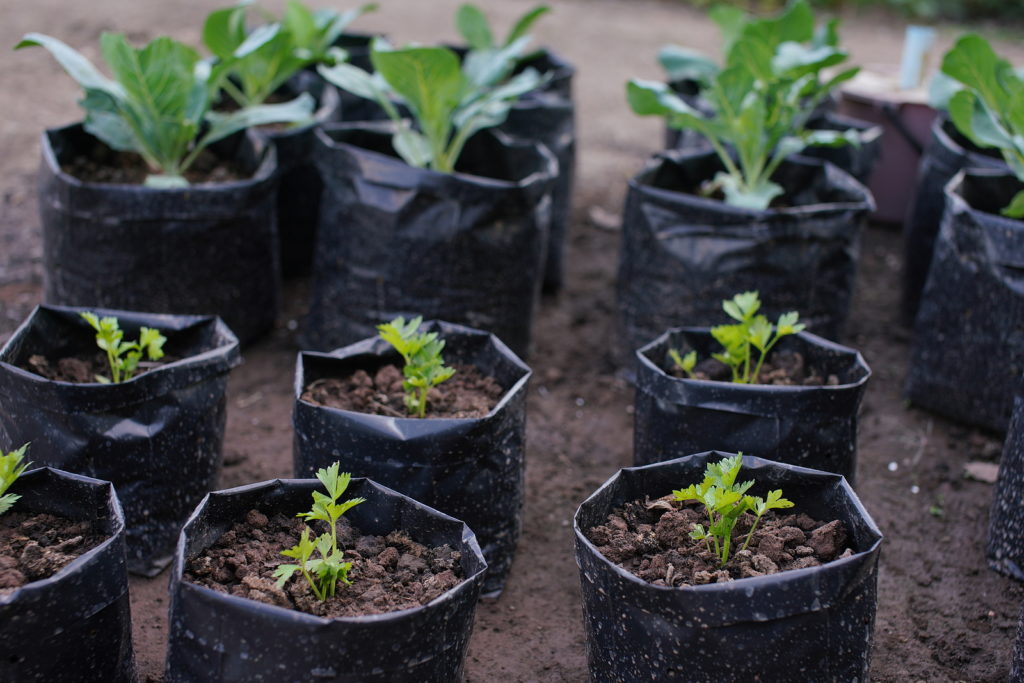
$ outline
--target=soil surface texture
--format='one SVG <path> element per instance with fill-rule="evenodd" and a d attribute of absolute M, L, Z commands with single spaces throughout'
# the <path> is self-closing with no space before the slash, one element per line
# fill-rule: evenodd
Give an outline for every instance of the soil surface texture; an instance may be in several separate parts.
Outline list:
<path fill-rule="evenodd" d="M 302 520 L 277 514 L 269 518 L 259 510 L 250 510 L 244 522 L 237 522 L 209 548 L 188 563 L 185 574 L 186 580 L 221 592 L 323 617 L 347 617 L 385 613 L 424 605 L 459 583 L 461 579 L 461 553 L 446 546 L 428 547 L 414 541 L 403 531 L 395 531 L 384 537 L 363 534 L 343 516 L 338 523 L 338 546 L 352 565 L 348 575 L 351 585 L 338 583 L 335 596 L 322 602 L 314 596 L 299 571 L 282 587 L 278 588 L 273 574 L 278 564 L 293 564 L 294 560 L 280 554 L 297 543 L 305 525 Z M 328 531 L 317 528 L 313 535 Z"/>
<path fill-rule="evenodd" d="M 108 379 L 112 376 L 106 353 L 99 352 L 89 357 L 66 357 L 58 359 L 55 363 L 38 354 L 31 355 L 24 368 L 49 380 L 72 383 L 97 383 L 98 375 Z M 173 360 L 165 355 L 163 362 L 139 360 L 138 367 L 132 378 L 137 377 L 148 371 Z"/>
<path fill-rule="evenodd" d="M 404 402 L 403 376 L 400 368 L 391 364 L 383 366 L 372 375 L 363 370 L 358 370 L 352 375 L 343 379 L 323 378 L 310 383 L 301 396 L 302 400 L 318 405 L 357 412 L 394 417 L 410 417 Z M 481 373 L 473 366 L 455 365 L 456 372 L 451 378 L 429 390 L 425 418 L 480 418 L 485 416 L 497 405 L 504 393 L 502 387 L 492 378 Z"/>
<path fill-rule="evenodd" d="M 141 156 L 132 152 L 115 151 L 101 144 L 97 144 L 89 150 L 89 154 L 75 157 L 61 167 L 64 172 L 84 182 L 91 183 L 141 185 L 152 171 Z M 222 183 L 239 181 L 252 177 L 240 165 L 233 162 L 220 160 L 206 149 L 198 155 L 195 161 L 183 175 L 190 184 Z"/>
<path fill-rule="evenodd" d="M 694 524 L 708 525 L 706 513 L 696 506 L 681 503 L 668 496 L 653 501 L 645 500 L 632 501 L 610 514 L 607 523 L 587 530 L 587 536 L 605 557 L 644 580 L 656 585 L 677 587 L 722 582 L 817 566 L 852 553 L 846 546 L 846 531 L 841 521 L 819 522 L 802 513 L 778 515 L 770 511 L 761 517 L 746 549 L 745 542 L 755 517 L 748 514 L 740 516 L 733 531 L 729 561 L 722 567 L 715 553 L 710 552 L 704 541 L 690 538 Z"/>
<path fill-rule="evenodd" d="M 47 578 L 59 572 L 62 568 L 101 543 L 105 538 L 93 532 L 92 523 L 88 521 L 78 522 L 46 513 L 28 513 L 11 510 L 0 517 L 0 597 L 28 583 Z"/>
<path fill-rule="evenodd" d="M 479 604 L 465 670 L 467 681 L 586 681 L 587 667 L 571 519 L 580 503 L 620 468 L 631 465 L 633 397 L 616 317 L 615 280 L 621 239 L 618 224 L 628 180 L 663 143 L 663 121 L 633 115 L 625 102 L 624 84 L 629 78 L 664 79 L 655 57 L 659 45 L 676 43 L 714 55 L 720 54 L 719 31 L 703 11 L 673 0 L 551 0 L 553 10 L 534 26 L 535 45 L 548 46 L 578 68 L 573 84 L 579 135 L 573 217 L 569 232 L 566 287 L 558 296 L 544 298 L 536 313 L 529 364 L 535 371 L 529 387 L 524 522 L 516 560 L 501 598 Z M 899 304 L 903 246 L 898 231 L 873 225 L 863 235 L 857 285 L 843 343 L 860 350 L 873 371 L 861 408 L 857 493 L 883 532 L 871 681 L 890 683 L 1006 681 L 1024 587 L 988 569 L 984 554 L 993 484 L 965 477 L 968 463 L 998 463 L 1003 437 L 963 426 L 906 405 L 902 395 L 911 334 L 900 322 Z M 6 340 L 42 298 L 42 248 L 35 190 L 41 130 L 79 120 L 81 91 L 44 50 L 33 48 L 3 54 L 0 84 L 8 93 L 0 130 L 0 341 Z M 279 325 L 271 335 L 242 349 L 245 362 L 230 375 L 222 488 L 292 475 L 292 410 L 297 331 L 308 304 L 309 280 L 287 282 Z M 12 46 L 27 32 L 41 31 L 59 38 L 100 64 L 98 41 L 102 31 L 124 31 L 136 45 L 164 33 L 199 46 L 203 18 L 224 0 L 181 0 L 171 3 L 101 0 L 85 3 L 37 0 L 6 13 L 0 28 L 0 44 Z M 383 0 L 379 10 L 357 19 L 352 31 L 387 33 L 393 44 L 459 42 L 453 17 L 462 0 Z M 141 681 L 162 681 L 167 639 L 167 572 L 153 578 L 131 577 L 132 626 Z M 899 16 L 848 12 L 839 32 L 853 64 L 898 71 L 906 22 Z M 502 35 L 536 0 L 481 0 L 480 5 Z M 981 26 L 980 30 L 1011 63 L 1024 65 L 1024 42 L 1003 27 Z M 932 56 L 947 50 L 965 27 L 940 25 Z M 280 15 L 284 0 L 268 0 L 260 5 Z M 315 8 L 338 5 L 310 0 Z"/>
<path fill-rule="evenodd" d="M 796 352 L 778 352 L 772 354 L 764 363 L 757 375 L 751 383 L 755 384 L 785 386 L 839 386 L 839 377 L 833 374 L 823 377 L 821 373 L 806 364 L 803 354 Z M 731 381 L 731 370 L 727 365 L 713 358 L 707 358 L 697 363 L 693 370 L 694 379 L 718 381 Z M 674 363 L 667 368 L 667 372 L 676 378 L 687 378 L 686 373 Z M 756 364 L 756 359 L 752 359 L 752 364 Z"/>

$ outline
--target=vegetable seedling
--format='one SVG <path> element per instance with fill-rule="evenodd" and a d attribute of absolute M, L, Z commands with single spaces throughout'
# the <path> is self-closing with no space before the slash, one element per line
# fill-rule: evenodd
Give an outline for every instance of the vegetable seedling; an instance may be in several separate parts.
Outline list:
<path fill-rule="evenodd" d="M 377 102 L 395 126 L 392 142 L 395 152 L 410 166 L 452 173 L 466 142 L 478 131 L 500 125 L 505 121 L 513 103 L 522 95 L 540 86 L 547 79 L 530 67 L 500 84 L 489 85 L 476 82 L 463 65 L 454 51 L 443 47 L 410 47 L 395 49 L 378 37 L 371 45 L 371 59 L 375 73 L 371 74 L 350 64 L 320 65 L 317 70 L 329 82 L 355 95 Z M 415 127 L 399 112 L 398 103 L 406 106 L 415 122 Z"/>
<path fill-rule="evenodd" d="M 719 22 L 727 49 L 724 69 L 690 50 L 662 50 L 662 63 L 668 66 L 673 77 L 690 77 L 702 84 L 701 92 L 711 112 L 705 112 L 687 103 L 664 83 L 634 79 L 627 84 L 627 99 L 636 114 L 664 116 L 672 128 L 695 130 L 707 139 L 724 167 L 701 192 L 709 195 L 721 189 L 728 204 L 754 210 L 764 210 L 785 190 L 771 178 L 784 159 L 810 146 L 860 145 L 858 131 L 809 130 L 806 126 L 815 108 L 836 86 L 856 76 L 857 68 L 846 69 L 822 81 L 822 70 L 839 65 L 848 57 L 838 46 L 835 20 L 816 31 L 813 14 L 806 0 L 799 0 L 791 4 L 779 17 L 753 21 L 736 9 L 720 9 L 711 16 Z"/>
<path fill-rule="evenodd" d="M 20 448 L 6 454 L 0 451 L 0 514 L 5 514 L 20 497 L 16 494 L 6 492 L 27 468 L 32 463 L 24 463 L 23 459 L 29 444 L 25 444 Z"/>
<path fill-rule="evenodd" d="M 347 60 L 346 51 L 333 45 L 350 23 L 363 14 L 378 9 L 373 2 L 342 13 L 329 9 L 314 11 L 300 2 L 289 0 L 282 18 L 249 31 L 245 22 L 252 0 L 245 0 L 235 5 L 211 12 L 205 20 L 202 35 L 203 43 L 217 58 L 217 83 L 241 108 L 261 105 L 290 78 L 303 68 L 318 62 L 335 63 Z"/>
<path fill-rule="evenodd" d="M 943 59 L 941 71 L 964 87 L 949 97 L 948 108 L 950 118 L 959 131 L 978 147 L 999 149 L 1007 164 L 1020 181 L 1024 183 L 1024 79 L 1008 62 L 997 55 L 986 40 L 975 34 L 969 34 L 960 38 Z M 1001 210 L 1002 215 L 1017 219 L 1024 218 L 1024 189 L 1012 198 L 1010 204 Z"/>
<path fill-rule="evenodd" d="M 101 52 L 115 79 L 107 78 L 85 57 L 58 39 L 36 33 L 28 33 L 14 48 L 41 46 L 47 49 L 68 74 L 83 88 L 85 95 L 78 103 L 85 111 L 84 129 L 112 149 L 140 154 L 150 170 L 144 185 L 158 188 L 177 188 L 189 186 L 184 174 L 210 144 L 245 128 L 271 123 L 304 121 L 311 117 L 313 99 L 307 93 L 287 103 L 248 107 L 229 113 L 208 111 L 223 69 L 201 60 L 195 50 L 169 37 L 159 37 L 137 50 L 120 33 L 103 33 L 100 39 Z"/>
<path fill-rule="evenodd" d="M 491 86 L 505 81 L 519 64 L 531 58 L 525 51 L 532 38 L 527 33 L 539 18 L 551 10 L 548 6 L 540 5 L 525 12 L 513 25 L 503 43 L 497 43 L 486 15 L 475 5 L 467 3 L 460 6 L 456 14 L 456 28 L 469 47 L 463 61 L 465 74 L 478 86 Z"/>
<path fill-rule="evenodd" d="M 418 316 L 407 322 L 400 316 L 390 322 L 378 325 L 379 337 L 387 342 L 401 354 L 404 360 L 403 373 L 404 378 L 403 385 L 406 395 L 404 401 L 411 416 L 424 418 L 429 390 L 447 380 L 455 374 L 455 368 L 445 366 L 441 353 L 445 345 L 444 340 L 438 339 L 437 333 L 422 333 L 418 331 L 423 317 Z"/>
<path fill-rule="evenodd" d="M 724 350 L 711 356 L 731 368 L 732 382 L 748 384 L 758 382 L 761 369 L 768 355 L 781 338 L 804 331 L 805 325 L 798 322 L 799 314 L 795 311 L 782 314 L 774 327 L 764 314 L 758 314 L 761 304 L 757 290 L 736 294 L 732 299 L 723 301 L 723 309 L 737 323 L 720 325 L 710 329 L 711 334 L 722 346 Z M 674 363 L 690 378 L 694 377 L 693 371 L 697 358 L 696 351 L 691 351 L 682 358 L 677 350 L 671 349 L 669 354 Z M 757 363 L 752 365 L 752 349 L 758 349 Z"/>
<path fill-rule="evenodd" d="M 740 551 L 746 549 L 762 516 L 769 510 L 794 507 L 794 503 L 782 497 L 782 489 L 770 491 L 765 498 L 745 494 L 755 484 L 753 480 L 737 484 L 736 479 L 742 467 L 742 454 L 706 465 L 703 482 L 673 492 L 675 500 L 683 502 L 697 500 L 703 505 L 708 516 L 708 527 L 695 523 L 689 537 L 704 542 L 707 549 L 718 557 L 721 566 L 725 566 L 729 559 L 733 531 L 740 518 L 749 511 L 755 516 Z"/>
<path fill-rule="evenodd" d="M 360 497 L 338 502 L 350 482 L 351 473 L 339 473 L 339 463 L 335 462 L 327 468 L 321 468 L 316 474 L 317 479 L 324 485 L 327 495 L 315 490 L 312 495 L 314 501 L 312 511 L 300 513 L 296 516 L 309 520 L 319 520 L 325 523 L 329 530 L 314 539 L 308 526 L 304 527 L 298 544 L 289 549 L 282 551 L 282 555 L 298 560 L 298 564 L 279 564 L 272 575 L 277 579 L 276 585 L 281 588 L 296 572 L 300 572 L 317 598 L 322 601 L 335 596 L 338 581 L 350 586 L 348 574 L 352 566 L 352 562 L 343 562 L 343 552 L 338 549 L 337 538 L 337 522 L 346 511 L 366 500 Z"/>
<path fill-rule="evenodd" d="M 109 316 L 101 318 L 90 312 L 79 313 L 96 332 L 96 345 L 106 353 L 111 373 L 110 379 L 97 374 L 96 381 L 104 384 L 125 382 L 133 378 L 143 354 L 151 361 L 156 361 L 165 356 L 162 348 L 167 339 L 158 330 L 141 326 L 138 341 L 131 342 L 123 340 L 123 332 L 120 328 L 118 318 Z"/>

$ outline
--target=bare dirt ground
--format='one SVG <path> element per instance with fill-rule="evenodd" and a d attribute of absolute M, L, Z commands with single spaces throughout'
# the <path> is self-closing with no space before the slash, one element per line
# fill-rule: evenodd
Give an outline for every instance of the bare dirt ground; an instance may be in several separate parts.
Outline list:
<path fill-rule="evenodd" d="M 661 122 L 635 118 L 624 104 L 623 83 L 630 77 L 660 78 L 653 56 L 659 44 L 675 42 L 714 52 L 718 31 L 698 12 L 678 5 L 638 0 L 555 0 L 553 14 L 540 22 L 537 37 L 580 67 L 576 87 L 581 146 L 567 288 L 557 298 L 545 298 L 536 322 L 529 406 L 528 490 L 524 534 L 505 594 L 497 601 L 480 604 L 466 669 L 468 680 L 577 681 L 587 678 L 576 567 L 572 555 L 571 517 L 577 505 L 617 468 L 631 464 L 632 388 L 622 379 L 608 343 L 615 338 L 614 282 L 619 236 L 615 230 L 593 225 L 585 219 L 594 207 L 618 214 L 628 178 L 661 142 Z M 858 490 L 884 533 L 872 678 L 879 681 L 1005 681 L 1023 589 L 986 568 L 983 552 L 992 486 L 963 477 L 966 462 L 998 460 L 1001 441 L 906 406 L 899 393 L 907 365 L 909 334 L 897 323 L 901 239 L 895 232 L 873 227 L 865 235 L 862 266 L 846 342 L 860 349 L 874 370 L 863 409 Z M 41 129 L 78 119 L 77 89 L 46 54 L 39 50 L 3 54 L 0 75 L 5 114 L 0 120 L 0 343 L 41 299 L 40 246 L 34 182 Z M 275 334 L 245 350 L 245 362 L 231 378 L 223 487 L 291 474 L 291 383 L 296 349 L 292 329 L 306 305 L 307 283 L 299 280 L 287 287 L 287 305 Z M 1 2 L 0 45 L 12 46 L 25 31 L 41 31 L 58 37 L 96 59 L 99 32 L 118 29 L 138 42 L 166 32 L 196 44 L 202 17 L 221 2 L 194 0 L 159 3 L 124 0 Z M 452 19 L 457 0 L 383 0 L 381 11 L 358 22 L 358 30 L 387 32 L 395 41 L 455 41 Z M 166 573 L 154 579 L 133 578 L 131 588 L 136 652 L 142 680 L 161 680 L 166 639 Z M 902 23 L 887 16 L 850 16 L 844 22 L 843 38 L 860 62 L 896 62 L 901 45 Z M 533 3 L 523 0 L 484 0 L 480 4 L 504 26 Z M 1003 41 L 998 48 L 1020 64 L 1023 51 Z M 948 46 L 956 31 L 944 30 L 941 43 Z"/>

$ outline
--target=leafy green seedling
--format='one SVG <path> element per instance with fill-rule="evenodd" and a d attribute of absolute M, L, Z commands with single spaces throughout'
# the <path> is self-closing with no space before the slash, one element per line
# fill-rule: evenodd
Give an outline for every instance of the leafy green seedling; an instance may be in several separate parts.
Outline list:
<path fill-rule="evenodd" d="M 948 108 L 950 117 L 960 132 L 978 147 L 999 149 L 1004 159 L 1019 180 L 1024 181 L 1024 79 L 1008 62 L 997 55 L 986 40 L 975 34 L 962 36 L 943 59 L 941 72 L 964 86 L 949 97 Z M 1002 209 L 1002 215 L 1017 219 L 1024 218 L 1024 189 L 1015 195 L 1008 206 Z"/>
<path fill-rule="evenodd" d="M 111 372 L 110 378 L 97 375 L 96 380 L 101 383 L 119 383 L 132 379 L 144 353 L 150 361 L 158 360 L 164 356 L 162 348 L 167 339 L 158 330 L 141 326 L 139 340 L 135 342 L 127 342 L 123 340 L 123 332 L 119 327 L 119 320 L 115 317 L 105 317 L 101 318 L 90 312 L 79 313 L 96 331 L 96 345 L 106 353 Z"/>
<path fill-rule="evenodd" d="M 825 79 L 822 72 L 843 62 L 848 54 L 837 47 L 838 38 L 834 21 L 815 31 L 813 14 L 806 0 L 796 0 L 778 17 L 754 21 L 735 9 L 719 9 L 713 16 L 721 27 L 727 50 L 724 68 L 691 51 L 679 49 L 662 50 L 662 62 L 669 69 L 670 77 L 692 77 L 702 84 L 701 92 L 711 111 L 705 113 L 686 102 L 664 83 L 633 79 L 627 85 L 627 98 L 635 114 L 664 116 L 672 128 L 695 130 L 708 140 L 724 167 L 704 190 L 708 194 L 721 189 L 728 204 L 755 210 L 766 210 L 774 198 L 785 192 L 771 177 L 784 159 L 810 146 L 860 145 L 860 134 L 856 131 L 809 130 L 806 125 L 816 106 L 838 85 L 854 77 L 859 69 L 851 67 Z"/>
<path fill-rule="evenodd" d="M 14 47 L 43 46 L 84 90 L 84 97 L 78 102 L 85 111 L 84 129 L 114 150 L 138 153 L 151 170 L 144 183 L 149 187 L 172 188 L 189 186 L 184 175 L 202 151 L 212 143 L 248 127 L 271 123 L 308 120 L 312 111 L 313 99 L 305 94 L 288 103 L 249 107 L 228 114 L 208 111 L 220 78 L 219 68 L 201 60 L 195 50 L 168 37 L 158 37 L 141 49 L 132 48 L 122 33 L 103 33 L 100 40 L 101 52 L 115 79 L 107 78 L 85 57 L 61 41 L 41 34 L 29 33 Z"/>
<path fill-rule="evenodd" d="M 528 31 L 539 18 L 551 10 L 548 6 L 540 5 L 529 10 L 516 21 L 503 43 L 496 42 L 487 18 L 477 6 L 467 3 L 460 6 L 456 14 L 456 28 L 469 47 L 463 61 L 465 74 L 478 86 L 492 86 L 505 81 L 520 63 L 532 57 L 524 51 L 531 40 Z"/>
<path fill-rule="evenodd" d="M 406 393 L 405 404 L 410 414 L 416 417 L 424 418 L 429 390 L 447 380 L 455 374 L 455 369 L 445 366 L 441 353 L 445 345 L 444 340 L 438 339 L 437 333 L 418 333 L 422 320 L 419 316 L 407 322 L 400 316 L 390 322 L 378 326 L 380 338 L 387 342 L 401 354 L 404 360 L 403 374 L 404 378 L 403 387 Z"/>
<path fill-rule="evenodd" d="M 322 601 L 335 595 L 338 581 L 351 585 L 348 575 L 353 563 L 343 561 L 343 552 L 339 550 L 337 542 L 337 522 L 346 511 L 366 500 L 360 497 L 338 502 L 350 482 L 350 473 L 339 473 L 339 463 L 335 462 L 327 468 L 319 469 L 316 475 L 327 491 L 327 495 L 317 491 L 312 492 L 314 503 L 311 511 L 296 515 L 309 520 L 321 520 L 328 526 L 329 531 L 314 539 L 308 526 L 303 529 L 299 543 L 289 549 L 282 551 L 282 555 L 298 560 L 298 564 L 280 564 L 272 574 L 277 580 L 277 585 L 280 589 L 297 571 L 301 573 L 318 599 Z"/>
<path fill-rule="evenodd" d="M 767 498 L 746 495 L 746 491 L 754 484 L 753 480 L 737 484 L 736 479 L 742 466 L 742 454 L 707 465 L 703 482 L 673 492 L 675 499 L 682 502 L 696 500 L 703 504 L 708 517 L 708 528 L 701 524 L 695 524 L 690 534 L 691 538 L 704 541 L 708 551 L 713 553 L 720 559 L 720 566 L 725 566 L 729 559 L 733 531 L 740 517 L 749 510 L 755 517 L 741 549 L 746 549 L 761 518 L 769 510 L 793 507 L 793 502 L 783 498 L 781 490 L 770 491 Z"/>
<path fill-rule="evenodd" d="M 479 84 L 466 71 L 455 52 L 443 47 L 410 47 L 395 50 L 379 37 L 372 42 L 371 60 L 376 73 L 372 74 L 350 64 L 320 65 L 317 69 L 325 79 L 337 86 L 358 96 L 376 101 L 397 127 L 392 142 L 395 152 L 411 166 L 452 173 L 465 144 L 474 133 L 504 123 L 513 103 L 522 95 L 540 86 L 546 80 L 535 69 L 529 68 L 498 85 Z M 395 103 L 405 104 L 416 123 L 416 129 L 401 114 Z"/>
<path fill-rule="evenodd" d="M 19 495 L 6 492 L 27 468 L 32 463 L 24 463 L 23 459 L 29 444 L 25 444 L 20 448 L 6 454 L 0 451 L 0 514 L 7 512 L 16 501 L 20 499 Z"/>
<path fill-rule="evenodd" d="M 798 322 L 799 314 L 795 311 L 782 314 L 774 327 L 763 314 L 758 314 L 761 304 L 757 290 L 736 294 L 732 299 L 723 302 L 723 309 L 737 323 L 721 325 L 711 328 L 711 335 L 723 346 L 723 351 L 711 355 L 730 368 L 733 383 L 758 383 L 761 369 L 768 355 L 781 338 L 804 331 L 805 325 Z M 696 361 L 696 352 L 692 351 L 683 358 L 674 348 L 668 353 L 676 365 L 692 378 L 692 371 Z M 757 363 L 752 366 L 752 349 L 758 349 Z"/>
<path fill-rule="evenodd" d="M 300 70 L 314 63 L 335 63 L 347 60 L 345 50 L 332 46 L 350 23 L 363 14 L 378 8 L 373 2 L 342 13 L 329 9 L 314 11 L 297 0 L 288 0 L 283 18 L 248 31 L 246 20 L 252 0 L 244 0 L 235 5 L 210 12 L 205 21 L 202 34 L 203 43 L 217 58 L 217 83 L 241 108 L 261 105 L 290 78 Z"/>

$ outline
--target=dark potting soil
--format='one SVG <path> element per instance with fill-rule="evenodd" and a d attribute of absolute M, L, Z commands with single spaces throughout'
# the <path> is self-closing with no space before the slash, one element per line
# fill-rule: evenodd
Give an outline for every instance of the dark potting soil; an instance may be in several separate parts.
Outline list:
<path fill-rule="evenodd" d="M 5 595 L 28 583 L 50 577 L 77 558 L 101 543 L 105 537 L 94 533 L 91 521 L 75 521 L 46 513 L 37 513 L 18 512 L 14 510 L 0 516 L 0 595 Z"/>
<path fill-rule="evenodd" d="M 31 355 L 22 368 L 50 380 L 80 384 L 85 383 L 97 383 L 96 376 L 110 377 L 110 368 L 105 353 L 98 352 L 92 356 L 65 357 L 58 359 L 55 363 L 41 355 L 37 354 Z M 137 377 L 149 370 L 175 360 L 169 356 L 165 356 L 159 361 L 150 361 L 140 360 L 136 371 L 132 377 Z"/>
<path fill-rule="evenodd" d="M 315 598 L 301 574 L 297 572 L 282 588 L 277 588 L 273 573 L 278 564 L 294 562 L 280 553 L 298 543 L 304 524 L 301 519 L 277 514 L 270 518 L 257 510 L 247 512 L 245 521 L 236 523 L 213 545 L 188 563 L 184 576 L 187 581 L 221 592 L 323 617 L 344 617 L 378 614 L 424 605 L 461 582 L 461 553 L 447 546 L 428 547 L 413 541 L 404 531 L 394 531 L 385 537 L 364 535 L 344 517 L 338 522 L 338 546 L 344 549 L 345 560 L 354 563 L 348 575 L 351 585 L 338 584 L 335 597 L 322 602 Z M 327 529 L 315 522 L 314 533 L 321 533 Z"/>
<path fill-rule="evenodd" d="M 409 417 L 404 402 L 403 378 L 401 369 L 393 365 L 385 365 L 372 376 L 361 369 L 347 378 L 323 378 L 308 384 L 300 399 L 317 405 L 358 412 L 395 417 Z M 505 390 L 491 377 L 468 365 L 455 365 L 456 373 L 447 381 L 431 389 L 428 395 L 426 418 L 479 418 L 485 416 L 498 404 Z"/>
<path fill-rule="evenodd" d="M 840 383 L 837 375 L 831 374 L 824 378 L 820 372 L 806 364 L 803 355 L 798 352 L 781 352 L 772 354 L 764 363 L 753 384 L 789 386 L 836 386 Z M 728 366 L 713 358 L 705 358 L 694 367 L 694 374 L 696 379 L 716 381 L 731 381 L 731 372 Z M 672 363 L 664 370 L 676 378 L 686 378 L 686 374 Z"/>
<path fill-rule="evenodd" d="M 84 182 L 95 183 L 141 185 L 151 171 L 141 156 L 135 153 L 112 150 L 105 145 L 96 143 L 87 155 L 76 156 L 67 163 L 61 163 L 62 171 Z M 220 160 L 208 150 L 204 150 L 184 175 L 190 184 L 220 183 L 233 182 L 250 178 L 252 174 L 245 171 L 242 166 L 234 162 Z"/>
<path fill-rule="evenodd" d="M 607 524 L 594 527 L 587 531 L 587 536 L 608 559 L 652 584 L 675 587 L 723 582 L 816 566 L 854 553 L 846 546 L 847 534 L 841 521 L 819 522 L 802 513 L 777 515 L 771 510 L 763 516 L 745 550 L 741 549 L 755 517 L 747 513 L 739 519 L 734 529 L 729 562 L 722 568 L 716 556 L 708 550 L 704 542 L 692 539 L 689 535 L 695 524 L 707 525 L 708 519 L 701 506 L 675 501 L 670 495 L 656 500 L 632 501 L 609 515 Z"/>

